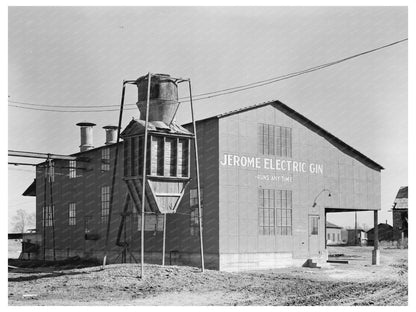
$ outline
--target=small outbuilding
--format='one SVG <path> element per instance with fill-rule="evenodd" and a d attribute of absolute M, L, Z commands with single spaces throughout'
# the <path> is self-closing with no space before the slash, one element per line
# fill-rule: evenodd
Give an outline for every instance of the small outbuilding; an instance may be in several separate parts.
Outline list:
<path fill-rule="evenodd" d="M 378 226 L 378 231 L 379 241 L 392 241 L 393 239 L 393 227 L 386 222 L 386 223 L 380 223 Z M 374 244 L 374 228 L 373 228 L 367 231 L 368 242 L 368 245 L 373 246 Z"/>
<path fill-rule="evenodd" d="M 367 245 L 367 234 L 363 229 L 359 228 L 355 229 L 347 229 L 348 235 L 347 245 L 354 246 L 363 246 Z"/>
<path fill-rule="evenodd" d="M 326 233 L 327 245 L 339 245 L 343 243 L 342 240 L 342 234 L 341 236 L 342 227 L 341 227 L 330 222 L 326 221 Z"/>
<path fill-rule="evenodd" d="M 408 186 L 402 186 L 399 190 L 394 201 L 393 206 L 392 212 L 393 216 L 393 240 L 397 240 L 401 239 L 403 234 L 403 238 L 408 238 Z"/>

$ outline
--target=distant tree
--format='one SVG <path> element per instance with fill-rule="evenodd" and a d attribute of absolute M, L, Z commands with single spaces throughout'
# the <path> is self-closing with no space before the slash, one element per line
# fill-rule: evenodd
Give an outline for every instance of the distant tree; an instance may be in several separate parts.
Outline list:
<path fill-rule="evenodd" d="M 28 229 L 35 226 L 35 214 L 33 213 L 29 213 L 22 209 L 17 209 L 16 214 L 12 217 L 13 227 L 13 231 L 23 233 Z"/>
<path fill-rule="evenodd" d="M 365 223 L 363 223 L 357 227 L 360 228 L 367 232 L 369 229 L 370 231 L 370 226 Z"/>

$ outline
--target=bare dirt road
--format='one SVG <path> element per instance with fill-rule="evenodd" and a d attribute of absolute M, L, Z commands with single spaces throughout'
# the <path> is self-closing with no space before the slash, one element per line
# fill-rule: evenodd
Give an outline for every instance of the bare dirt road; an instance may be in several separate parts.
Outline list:
<path fill-rule="evenodd" d="M 198 268 L 190 267 L 149 265 L 145 266 L 145 277 L 142 281 L 138 276 L 140 272 L 140 266 L 136 264 L 122 264 L 108 265 L 103 271 L 99 266 L 82 268 L 48 267 L 17 269 L 9 270 L 8 305 L 195 305 L 407 305 L 408 299 L 407 262 L 407 250 L 393 249 L 382 249 L 382 264 L 378 266 L 371 266 L 371 247 L 331 247 L 330 254 L 338 256 L 330 258 L 348 260 L 350 264 L 330 264 L 319 269 L 305 268 L 293 268 L 241 273 L 230 273 L 207 270 L 202 274 Z"/>

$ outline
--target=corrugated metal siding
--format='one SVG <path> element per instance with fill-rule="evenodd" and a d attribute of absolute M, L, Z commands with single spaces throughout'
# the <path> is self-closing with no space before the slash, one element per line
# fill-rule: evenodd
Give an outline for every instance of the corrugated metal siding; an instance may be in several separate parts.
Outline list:
<path fill-rule="evenodd" d="M 223 117 L 219 121 L 219 162 L 223 159 L 223 154 L 231 154 L 265 158 L 285 158 L 262 155 L 258 153 L 257 127 L 259 123 L 275 125 L 292 128 L 292 149 L 293 157 L 288 159 L 323 165 L 323 175 L 295 172 L 282 172 L 263 169 L 221 166 L 219 179 L 220 187 L 220 253 L 273 252 L 293 252 L 295 257 L 305 257 L 308 253 L 308 214 L 320 215 L 320 250 L 324 250 L 325 243 L 324 232 L 324 207 L 347 209 L 380 210 L 380 172 L 366 166 L 361 162 L 344 153 L 330 143 L 325 138 L 278 110 L 272 106 L 266 106 Z M 293 189 L 293 236 L 267 236 L 258 234 L 258 213 L 257 192 L 258 188 L 271 189 Z M 267 181 L 255 178 L 258 176 L 283 175 L 293 178 L 293 182 Z M 332 198 L 324 194 L 319 199 L 315 208 L 311 208 L 315 198 L 323 188 L 331 189 Z"/>

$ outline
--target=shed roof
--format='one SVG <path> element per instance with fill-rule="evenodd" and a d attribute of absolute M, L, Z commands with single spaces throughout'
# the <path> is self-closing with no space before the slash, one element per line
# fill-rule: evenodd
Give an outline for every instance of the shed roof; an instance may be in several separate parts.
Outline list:
<path fill-rule="evenodd" d="M 22 195 L 25 196 L 36 196 L 36 177 L 33 182 L 30 185 L 24 192 Z"/>
<path fill-rule="evenodd" d="M 364 164 L 374 169 L 379 171 L 385 169 L 373 160 L 363 154 L 338 138 L 324 129 L 319 126 L 306 117 L 297 112 L 285 104 L 277 100 L 274 100 L 266 102 L 246 107 L 224 113 L 196 121 L 201 122 L 216 118 L 220 119 L 247 111 L 266 106 L 270 105 L 307 127 L 312 131 L 323 137 L 333 145 L 348 155 L 358 160 Z"/>

